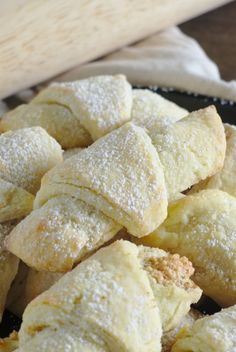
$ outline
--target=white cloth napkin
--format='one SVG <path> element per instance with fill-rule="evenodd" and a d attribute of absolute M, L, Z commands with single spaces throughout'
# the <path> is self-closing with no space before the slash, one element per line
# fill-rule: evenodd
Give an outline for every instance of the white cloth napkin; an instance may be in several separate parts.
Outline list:
<path fill-rule="evenodd" d="M 126 75 L 128 79 L 132 84 L 145 85 L 156 85 L 162 87 L 168 87 L 221 98 L 236 101 L 236 81 L 227 82 L 222 80 L 218 69 L 214 62 L 210 59 L 196 41 L 182 32 L 179 28 L 172 28 L 156 34 L 134 45 L 126 47 L 99 60 L 75 68 L 66 73 L 55 78 L 54 80 L 61 81 L 69 81 L 88 77 L 93 75 L 122 73 Z"/>

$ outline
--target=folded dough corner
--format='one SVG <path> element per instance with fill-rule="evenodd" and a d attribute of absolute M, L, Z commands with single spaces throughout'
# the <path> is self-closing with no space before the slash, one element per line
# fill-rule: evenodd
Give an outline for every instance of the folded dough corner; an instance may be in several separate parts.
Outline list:
<path fill-rule="evenodd" d="M 156 352 L 161 351 L 160 341 L 163 328 L 167 327 L 164 323 L 172 321 L 176 323 L 176 310 L 179 320 L 188 311 L 192 302 L 196 302 L 200 298 L 201 290 L 192 283 L 187 272 L 183 270 L 180 257 L 174 259 L 178 267 L 172 272 L 172 256 L 158 249 L 150 249 L 121 240 L 99 250 L 68 273 L 49 289 L 32 301 L 27 307 L 23 316 L 23 322 L 19 334 L 19 349 L 32 352 L 37 351 L 39 347 L 41 351 L 75 350 L 104 352 L 114 350 L 136 352 Z M 171 308 L 167 311 L 164 319 L 160 308 L 168 301 Z M 166 279 L 165 276 L 166 269 L 173 274 Z M 172 295 L 165 295 L 168 288 Z M 177 289 L 185 293 L 181 297 Z M 179 275 L 175 274 L 179 271 Z"/>

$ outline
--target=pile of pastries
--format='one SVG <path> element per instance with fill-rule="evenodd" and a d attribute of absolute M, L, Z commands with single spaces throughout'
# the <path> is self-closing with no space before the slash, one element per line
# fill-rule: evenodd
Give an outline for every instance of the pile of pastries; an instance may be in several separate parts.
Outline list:
<path fill-rule="evenodd" d="M 20 330 L 0 341 L 0 351 L 39 352 L 236 352 L 236 127 L 223 123 L 214 106 L 189 113 L 188 111 L 148 90 L 133 89 L 123 75 L 93 77 L 75 82 L 53 83 L 28 102 L 3 115 L 0 121 L 0 240 L 0 315 L 6 309 L 23 318 Z M 219 305 L 219 311 L 211 315 L 206 315 L 191 307 L 207 296 Z"/>

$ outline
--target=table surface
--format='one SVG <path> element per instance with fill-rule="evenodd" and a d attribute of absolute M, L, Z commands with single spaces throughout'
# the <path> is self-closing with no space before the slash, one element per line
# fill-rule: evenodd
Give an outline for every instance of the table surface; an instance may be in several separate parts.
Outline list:
<path fill-rule="evenodd" d="M 212 60 L 215 61 L 219 68 L 223 79 L 228 80 L 236 79 L 236 1 L 234 1 L 222 7 L 182 24 L 180 27 L 184 32 L 197 40 Z"/>

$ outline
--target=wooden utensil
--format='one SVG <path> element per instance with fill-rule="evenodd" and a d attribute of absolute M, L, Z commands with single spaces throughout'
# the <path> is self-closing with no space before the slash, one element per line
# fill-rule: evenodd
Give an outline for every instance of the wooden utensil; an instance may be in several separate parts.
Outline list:
<path fill-rule="evenodd" d="M 224 3 L 230 2 L 228 0 L 113 0 L 0 0 L 0 75 L 1 79 L 0 90 L 0 99 L 20 90 L 50 78 L 75 66 L 99 57 L 120 47 L 138 40 L 156 31 L 181 22 Z"/>

